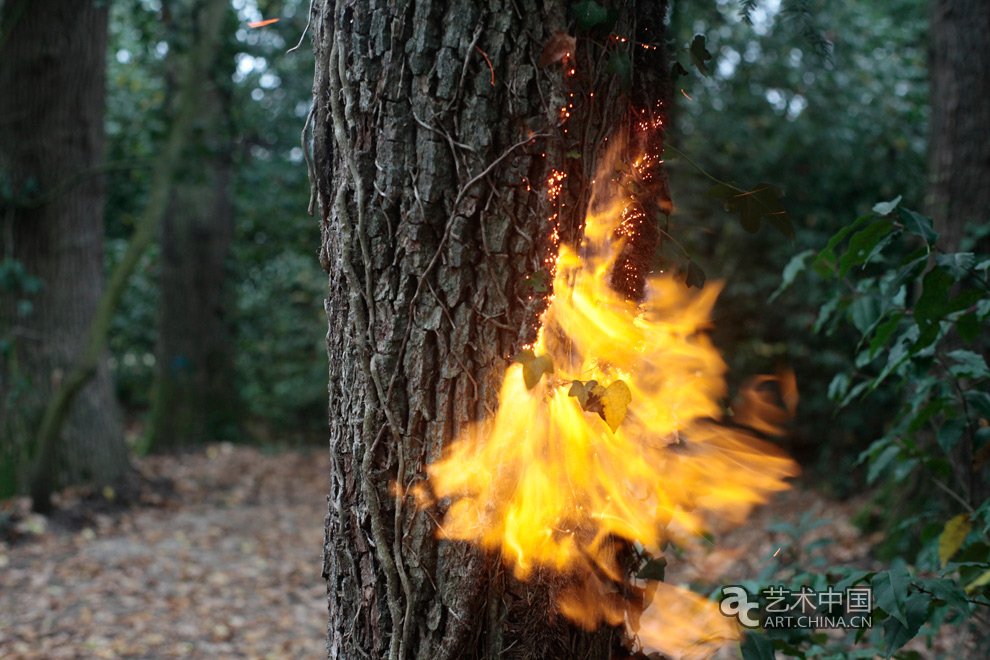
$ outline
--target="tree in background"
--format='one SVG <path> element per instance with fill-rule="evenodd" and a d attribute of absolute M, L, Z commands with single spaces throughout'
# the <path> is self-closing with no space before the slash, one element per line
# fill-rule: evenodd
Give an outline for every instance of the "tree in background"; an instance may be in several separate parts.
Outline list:
<path fill-rule="evenodd" d="M 314 89 L 313 140 L 318 212 L 323 234 L 320 257 L 331 278 L 326 308 L 329 323 L 331 491 L 323 558 L 330 606 L 328 657 L 453 658 L 612 657 L 617 638 L 614 627 L 585 632 L 561 617 L 552 596 L 567 578 L 542 572 L 522 583 L 503 570 L 500 558 L 467 545 L 437 541 L 435 524 L 403 493 L 422 478 L 422 470 L 457 434 L 497 405 L 498 386 L 513 354 L 533 336 L 550 267 L 544 261 L 560 241 L 579 242 L 598 149 L 605 137 L 636 122 L 647 123 L 666 87 L 663 2 L 617 3 L 618 12 L 590 2 L 571 19 L 566 2 L 446 3 L 418 0 L 397 14 L 388 6 L 340 0 L 315 3 L 312 27 L 317 61 Z M 658 237 L 643 227 L 649 254 Z M 612 31 L 629 36 L 628 43 L 608 38 Z"/>
<path fill-rule="evenodd" d="M 229 327 L 232 304 L 227 283 L 227 263 L 234 222 L 232 190 L 234 140 L 231 115 L 233 56 L 228 35 L 224 40 L 229 46 L 218 49 L 215 57 L 200 73 L 204 80 L 203 93 L 197 101 L 197 113 L 162 225 L 160 245 L 160 275 L 156 381 L 148 430 L 150 445 L 157 449 L 182 447 L 232 435 L 238 413 L 233 366 L 233 339 Z M 166 25 L 172 86 L 184 52 L 188 51 L 197 33 L 201 3 L 175 0 L 163 3 L 162 12 Z M 233 34 L 233 11 L 228 11 L 224 34 Z"/>
<path fill-rule="evenodd" d="M 104 132 L 104 79 L 107 38 L 107 3 L 62 0 L 13 0 L 0 4 L 0 150 L 0 213 L 3 222 L 2 249 L 4 262 L 22 262 L 26 274 L 42 283 L 29 314 L 24 307 L 15 310 L 6 298 L 2 307 L 5 339 L 0 377 L 0 431 L 7 460 L 23 461 L 38 454 L 30 441 L 44 405 L 61 384 L 82 351 L 103 288 Z M 108 484 L 123 477 L 128 469 L 121 422 L 108 369 L 101 358 L 94 378 L 81 392 L 70 411 L 57 449 L 41 468 L 53 483 L 61 485 L 89 481 Z M 11 485 L 4 482 L 2 494 L 9 494 Z"/>

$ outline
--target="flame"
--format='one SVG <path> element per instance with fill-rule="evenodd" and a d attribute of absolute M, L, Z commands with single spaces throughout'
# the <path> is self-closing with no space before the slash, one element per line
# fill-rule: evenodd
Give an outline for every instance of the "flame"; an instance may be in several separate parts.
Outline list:
<path fill-rule="evenodd" d="M 551 568 L 574 579 L 558 603 L 561 613 L 590 630 L 601 624 L 624 625 L 639 645 L 673 656 L 702 657 L 738 634 L 734 622 L 720 615 L 716 604 L 676 586 L 630 578 L 630 556 L 644 551 L 660 557 L 667 542 L 688 546 L 719 520 L 740 523 L 753 505 L 788 487 L 784 480 L 798 472 L 793 462 L 749 431 L 722 425 L 726 365 L 706 333 L 719 285 L 693 291 L 669 276 L 650 277 L 643 302 L 627 301 L 609 285 L 616 259 L 628 238 L 620 228 L 635 203 L 630 187 L 608 167 L 596 176 L 580 251 L 562 245 L 556 264 L 552 297 L 532 352 L 550 357 L 554 367 L 529 390 L 524 381 L 524 364 L 515 363 L 506 370 L 496 415 L 472 427 L 448 448 L 442 460 L 428 466 L 429 486 L 414 492 L 423 507 L 446 497 L 451 503 L 438 532 L 445 538 L 472 542 L 500 553 L 519 579 L 526 579 L 536 567 Z M 744 405 L 735 416 L 763 433 L 776 433 L 786 416 L 763 385 L 771 378 L 762 377 L 744 391 Z M 598 414 L 584 409 L 571 384 L 598 382 Z M 784 378 L 779 388 L 788 408 L 797 402 L 793 379 Z M 606 394 L 620 380 L 628 387 L 628 398 Z M 554 197 L 563 177 L 550 176 L 548 193 Z M 619 164 L 614 148 L 607 165 Z"/>

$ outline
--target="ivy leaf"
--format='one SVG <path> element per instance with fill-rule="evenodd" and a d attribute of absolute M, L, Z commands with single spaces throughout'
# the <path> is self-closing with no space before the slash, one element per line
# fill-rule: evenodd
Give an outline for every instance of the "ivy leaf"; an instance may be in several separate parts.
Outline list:
<path fill-rule="evenodd" d="M 525 349 L 516 356 L 516 361 L 523 365 L 523 378 L 527 389 L 533 389 L 538 383 L 544 373 L 552 373 L 554 369 L 551 357 L 545 354 L 538 356 L 530 349 Z"/>
<path fill-rule="evenodd" d="M 597 413 L 608 425 L 614 433 L 624 419 L 626 415 L 628 405 L 631 401 L 631 393 L 626 383 L 618 379 L 606 388 L 596 381 L 592 380 L 585 383 L 573 380 L 568 395 L 577 398 L 585 411 Z"/>
<path fill-rule="evenodd" d="M 591 380 L 586 383 L 577 380 L 573 380 L 567 396 L 569 396 L 577 398 L 583 410 L 587 410 L 588 398 L 591 389 L 598 385 L 597 381 Z"/>
<path fill-rule="evenodd" d="M 947 522 L 939 538 L 938 551 L 940 561 L 943 568 L 947 565 L 952 556 L 962 547 L 963 543 L 973 527 L 969 514 L 963 513 L 954 517 Z"/>
<path fill-rule="evenodd" d="M 603 410 L 601 415 L 605 421 L 614 433 L 626 416 L 627 408 L 632 398 L 628 386 L 621 380 L 617 380 L 602 392 L 596 390 L 602 386 L 598 385 L 593 393 L 597 393 L 600 397 Z"/>
<path fill-rule="evenodd" d="M 675 80 L 679 77 L 684 76 L 688 76 L 689 72 L 685 68 L 680 62 L 675 60 L 675 61 L 671 68 L 671 76 L 672 80 Z"/>
<path fill-rule="evenodd" d="M 712 60 L 714 56 L 706 49 L 706 40 L 705 36 L 699 34 L 694 37 L 689 49 L 692 64 L 705 76 L 709 75 L 709 70 L 705 62 Z"/>
<path fill-rule="evenodd" d="M 621 52 L 616 52 L 611 54 L 605 70 L 606 73 L 616 75 L 623 90 L 628 90 L 631 84 L 631 77 L 632 67 L 630 59 L 627 53 Z"/>
<path fill-rule="evenodd" d="M 637 573 L 637 577 L 641 579 L 662 582 L 665 576 L 665 569 L 667 565 L 667 559 L 664 557 L 650 559 Z"/>
<path fill-rule="evenodd" d="M 769 184 L 760 183 L 751 190 L 743 192 L 723 184 L 717 184 L 708 191 L 709 196 L 725 200 L 725 206 L 728 211 L 738 214 L 743 228 L 750 233 L 758 232 L 762 218 L 793 242 L 795 235 L 793 226 L 787 213 L 779 200 L 783 197 L 783 192 L 778 188 Z"/>
<path fill-rule="evenodd" d="M 597 25 L 605 22 L 608 18 L 608 12 L 604 7 L 593 0 L 584 0 L 571 6 L 572 13 L 577 20 L 578 29 L 587 30 Z"/>
<path fill-rule="evenodd" d="M 686 266 L 686 275 L 685 284 L 689 287 L 693 286 L 702 289 L 706 282 L 706 275 L 702 269 L 692 260 L 688 259 Z"/>

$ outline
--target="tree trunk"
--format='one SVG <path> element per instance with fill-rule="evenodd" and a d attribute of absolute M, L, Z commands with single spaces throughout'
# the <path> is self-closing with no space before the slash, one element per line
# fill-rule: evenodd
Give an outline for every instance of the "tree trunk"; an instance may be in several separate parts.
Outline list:
<path fill-rule="evenodd" d="M 931 95 L 932 101 L 931 142 L 932 169 L 931 210 L 943 249 L 950 252 L 958 250 L 967 227 L 985 225 L 990 219 L 990 61 L 990 4 L 983 0 L 933 0 L 932 5 L 932 21 Z M 977 249 L 990 253 L 990 237 L 984 236 Z"/>
<path fill-rule="evenodd" d="M 151 445 L 157 449 L 174 449 L 231 436 L 236 426 L 236 397 L 234 392 L 233 355 L 227 314 L 226 263 L 233 231 L 233 206 L 230 194 L 232 137 L 229 122 L 231 61 L 227 62 L 217 54 L 207 68 L 202 70 L 204 91 L 198 100 L 194 129 L 185 149 L 184 166 L 177 175 L 161 231 L 161 271 L 155 394 L 149 432 Z M 169 56 L 173 62 L 181 62 L 181 45 L 197 32 L 198 3 L 168 2 L 166 7 L 176 48 Z"/>
<path fill-rule="evenodd" d="M 103 237 L 104 179 L 99 170 L 104 157 L 104 79 L 107 36 L 107 9 L 104 3 L 63 0 L 11 1 L 0 4 L 0 175 L 3 258 L 22 261 L 28 273 L 44 281 L 31 313 L 15 319 L 8 304 L 3 306 L 5 329 L 10 327 L 14 345 L 4 353 L 0 389 L 4 405 L 0 413 L 4 443 L 32 453 L 36 448 L 25 446 L 27 438 L 10 433 L 14 428 L 33 429 L 41 409 L 80 355 L 103 287 Z M 57 485 L 85 482 L 110 483 L 122 477 L 128 468 L 120 417 L 107 364 L 102 360 L 93 379 L 82 391 L 71 410 L 50 469 Z M 30 395 L 9 408 L 11 389 L 21 377 L 30 383 Z"/>
<path fill-rule="evenodd" d="M 328 658 L 609 658 L 618 648 L 617 630 L 582 631 L 559 615 L 554 598 L 566 579 L 546 571 L 521 584 L 499 559 L 468 545 L 436 540 L 436 512 L 420 512 L 404 493 L 425 478 L 423 470 L 464 427 L 495 409 L 503 372 L 521 346 L 532 340 L 545 299 L 539 280 L 560 241 L 579 237 L 597 150 L 605 137 L 643 117 L 623 111 L 631 100 L 648 114 L 657 110 L 655 96 L 645 105 L 637 97 L 663 88 L 663 3 L 624 3 L 614 32 L 660 47 L 642 55 L 626 45 L 633 67 L 632 93 L 623 93 L 621 76 L 607 74 L 603 43 L 619 48 L 606 29 L 595 35 L 598 50 L 583 38 L 569 60 L 538 63 L 558 29 L 575 35 L 563 0 L 474 3 L 416 0 L 395 5 L 371 0 L 327 0 L 315 3 L 312 20 L 316 63 L 313 124 L 314 176 L 322 233 L 321 261 L 330 276 L 327 301 L 332 475 L 324 550 L 329 605 Z M 548 194 L 547 180 L 556 169 L 565 176 L 560 195 Z"/>

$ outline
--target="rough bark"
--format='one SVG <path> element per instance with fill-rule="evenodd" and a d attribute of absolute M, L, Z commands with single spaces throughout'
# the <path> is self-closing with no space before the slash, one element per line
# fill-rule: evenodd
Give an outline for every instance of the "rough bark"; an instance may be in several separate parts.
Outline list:
<path fill-rule="evenodd" d="M 197 102 L 197 113 L 184 155 L 184 164 L 173 183 L 169 206 L 162 223 L 160 294 L 155 393 L 149 432 L 151 445 L 156 449 L 176 449 L 232 435 L 236 424 L 237 409 L 233 373 L 233 354 L 227 313 L 229 304 L 226 289 L 226 261 L 233 232 L 233 206 L 229 187 L 232 171 L 229 79 L 234 64 L 217 53 L 201 72 L 204 88 Z M 168 2 L 165 6 L 177 52 L 197 29 L 198 3 Z"/>
<path fill-rule="evenodd" d="M 982 225 L 990 221 L 990 75 L 990 4 L 983 0 L 936 0 L 932 2 L 931 39 L 932 43 L 931 76 L 932 117 L 931 124 L 931 161 L 932 165 L 931 210 L 943 249 L 954 252 L 958 249 L 967 226 Z M 990 237 L 984 237 L 978 249 L 990 253 Z"/>
<path fill-rule="evenodd" d="M 12 387 L 23 376 L 30 384 L 30 394 L 13 408 L 1 408 L 3 443 L 25 449 L 29 438 L 13 436 L 12 428 L 32 429 L 45 402 L 59 386 L 81 352 L 102 291 L 104 180 L 99 170 L 104 154 L 104 79 L 107 36 L 106 4 L 68 0 L 6 1 L 0 8 L 0 173 L 7 191 L 0 203 L 3 225 L 3 257 L 22 261 L 29 273 L 41 279 L 45 286 L 35 300 L 32 314 L 13 318 L 6 304 L 4 324 L 14 339 L 13 351 L 5 355 L 0 377 L 0 395 L 5 403 Z M 101 358 L 94 378 L 82 391 L 69 412 L 57 451 L 52 454 L 50 467 L 55 483 L 111 482 L 121 477 L 128 467 L 120 418 L 107 365 Z M 14 424 L 14 417 L 27 417 L 27 424 Z M 59 186 L 70 179 L 74 185 Z"/>
<path fill-rule="evenodd" d="M 567 578 L 543 572 L 524 584 L 514 580 L 499 559 L 464 544 L 436 540 L 436 520 L 444 511 L 419 512 L 403 493 L 424 478 L 423 470 L 464 427 L 494 409 L 503 371 L 522 344 L 532 339 L 544 301 L 525 278 L 543 270 L 558 241 L 578 237 L 596 155 L 604 138 L 642 117 L 622 110 L 649 85 L 636 76 L 631 94 L 623 94 L 620 80 L 604 74 L 606 56 L 587 45 L 578 48 L 576 67 L 538 66 L 544 46 L 559 29 L 573 33 L 563 1 L 470 2 L 329 0 L 315 3 L 312 26 L 316 61 L 313 122 L 314 176 L 322 236 L 321 261 L 330 276 L 327 301 L 331 480 L 324 552 L 330 614 L 328 658 L 609 658 L 617 649 L 618 634 L 612 628 L 586 633 L 557 614 L 554 597 Z M 656 57 L 662 62 L 662 3 L 644 14 L 652 18 L 636 27 L 634 3 L 625 3 L 615 32 L 635 37 L 652 25 L 643 41 L 661 45 Z M 545 183 L 554 168 L 568 173 L 562 193 L 551 200 Z M 580 100 L 563 122 L 574 92 Z"/>

